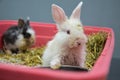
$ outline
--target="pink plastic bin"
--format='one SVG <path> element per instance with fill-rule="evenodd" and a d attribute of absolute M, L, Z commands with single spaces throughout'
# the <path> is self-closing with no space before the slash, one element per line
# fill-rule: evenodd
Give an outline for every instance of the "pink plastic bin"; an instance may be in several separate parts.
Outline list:
<path fill-rule="evenodd" d="M 91 71 L 87 72 L 74 72 L 70 71 L 56 70 L 47 69 L 39 68 L 34 68 L 23 66 L 14 65 L 10 64 L 6 64 L 0 63 L 0 80 L 106 80 L 109 71 L 110 65 L 111 60 L 114 47 L 114 33 L 112 29 L 110 28 L 105 27 L 89 26 L 84 26 L 85 33 L 88 34 L 100 31 L 104 31 L 108 33 L 109 35 L 106 42 L 105 46 L 100 56 L 97 60 L 94 66 Z M 31 22 L 31 27 L 32 25 L 36 32 L 36 40 L 37 40 L 35 45 L 33 46 L 40 46 L 44 45 L 49 41 L 47 40 L 51 40 L 54 35 L 55 34 L 57 30 L 56 31 L 56 26 L 55 24 L 43 23 L 35 22 Z M 17 21 L 9 20 L 3 20 L 1 21 L 0 22 L 0 48 L 2 47 L 1 36 L 6 29 L 11 25 L 16 25 L 17 23 Z"/>

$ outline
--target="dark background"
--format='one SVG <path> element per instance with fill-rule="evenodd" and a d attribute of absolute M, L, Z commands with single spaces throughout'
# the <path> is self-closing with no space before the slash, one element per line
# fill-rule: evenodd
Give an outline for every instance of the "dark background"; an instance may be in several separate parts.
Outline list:
<path fill-rule="evenodd" d="M 120 52 L 119 54 L 120 44 L 119 42 L 120 38 L 120 4 L 120 0 L 82 0 L 83 2 L 82 10 L 81 14 L 81 18 L 83 25 L 88 25 L 99 26 L 103 27 L 101 26 L 109 27 L 113 29 L 115 33 L 115 46 L 112 61 L 110 69 L 110 73 L 108 77 L 108 80 L 119 80 L 120 78 L 120 62 Z M 65 11 L 68 16 L 70 16 L 72 11 L 78 4 L 81 0 L 0 0 L 0 20 L 16 20 L 21 17 L 25 19 L 29 16 L 31 20 L 31 21 L 44 22 L 50 23 L 54 23 L 53 18 L 52 20 L 51 9 L 51 4 L 55 3 L 56 4 L 62 7 Z"/>

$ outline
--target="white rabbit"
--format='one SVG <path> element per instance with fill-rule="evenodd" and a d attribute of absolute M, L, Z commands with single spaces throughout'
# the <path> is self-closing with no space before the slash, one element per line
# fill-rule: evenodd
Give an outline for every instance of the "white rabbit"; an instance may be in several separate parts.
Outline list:
<path fill-rule="evenodd" d="M 87 37 L 84 32 L 82 22 L 81 24 L 80 17 L 81 7 L 83 2 L 80 2 L 76 8 L 75 8 L 70 17 L 69 19 L 65 14 L 64 10 L 60 7 L 54 4 L 52 4 L 52 12 L 53 18 L 56 23 L 58 31 L 52 40 L 48 42 L 46 49 L 43 54 L 43 58 L 42 56 L 43 62 L 43 66 L 49 66 L 49 64 L 51 68 L 56 69 L 60 67 L 62 65 L 70 65 L 84 67 L 86 54 L 86 47 Z"/>

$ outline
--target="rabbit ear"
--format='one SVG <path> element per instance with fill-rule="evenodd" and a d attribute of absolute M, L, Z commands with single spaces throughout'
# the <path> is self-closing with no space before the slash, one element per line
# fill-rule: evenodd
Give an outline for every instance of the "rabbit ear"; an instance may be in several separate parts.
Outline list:
<path fill-rule="evenodd" d="M 30 23 L 30 17 L 27 17 L 27 19 L 26 24 L 29 25 Z"/>
<path fill-rule="evenodd" d="M 18 21 L 18 25 L 19 27 L 23 27 L 25 23 L 23 19 L 20 18 Z"/>
<path fill-rule="evenodd" d="M 60 24 L 64 22 L 65 22 L 66 18 L 66 16 L 64 10 L 60 7 L 54 4 L 52 4 L 52 14 L 53 18 L 56 23 Z"/>
<path fill-rule="evenodd" d="M 70 18 L 81 20 L 80 19 L 81 7 L 83 3 L 82 0 L 78 5 L 73 11 Z"/>

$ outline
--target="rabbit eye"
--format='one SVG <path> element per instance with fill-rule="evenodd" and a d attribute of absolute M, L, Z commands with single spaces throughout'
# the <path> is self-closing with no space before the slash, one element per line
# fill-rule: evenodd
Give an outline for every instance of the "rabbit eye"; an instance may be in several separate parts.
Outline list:
<path fill-rule="evenodd" d="M 67 30 L 67 34 L 70 34 L 70 30 Z"/>
<path fill-rule="evenodd" d="M 24 38 L 28 38 L 28 40 L 31 36 L 31 34 L 27 33 L 25 33 L 24 36 Z"/>

